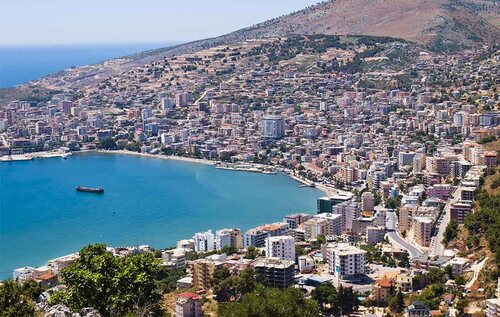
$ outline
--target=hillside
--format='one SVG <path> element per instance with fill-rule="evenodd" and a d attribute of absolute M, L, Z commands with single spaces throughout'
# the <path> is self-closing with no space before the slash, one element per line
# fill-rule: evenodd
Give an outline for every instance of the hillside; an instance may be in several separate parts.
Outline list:
<path fill-rule="evenodd" d="M 78 76 L 73 76 L 74 70 L 67 70 L 51 76 L 58 85 L 51 85 L 50 90 L 57 90 L 62 87 L 76 89 L 91 86 L 105 79 L 144 65 L 177 55 L 196 52 L 217 46 L 237 43 L 249 40 L 296 35 L 366 35 L 398 38 L 424 45 L 435 51 L 453 51 L 485 45 L 496 46 L 500 33 L 500 2 L 496 0 L 329 0 L 293 13 L 279 17 L 221 36 L 192 42 L 172 47 L 168 47 L 144 52 L 100 64 L 81 67 L 76 70 Z M 38 82 L 34 81 L 34 86 L 25 85 L 15 88 L 0 89 L 0 105 L 6 104 L 8 101 L 34 95 L 38 97 L 39 93 L 33 91 L 39 89 Z"/>

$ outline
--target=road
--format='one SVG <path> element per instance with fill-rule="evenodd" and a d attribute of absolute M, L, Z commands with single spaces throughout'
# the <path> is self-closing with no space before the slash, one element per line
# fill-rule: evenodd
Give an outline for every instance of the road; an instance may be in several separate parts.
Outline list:
<path fill-rule="evenodd" d="M 477 279 L 481 270 L 483 269 L 485 264 L 488 259 L 488 257 L 486 257 L 480 262 L 473 264 L 470 269 L 473 273 L 473 277 L 465 286 L 466 289 L 471 289 Z"/>
<path fill-rule="evenodd" d="M 434 255 L 438 255 L 442 256 L 444 253 L 444 245 L 441 243 L 443 239 L 445 230 L 451 219 L 450 209 L 452 204 L 460 200 L 460 186 L 458 186 L 452 194 L 450 198 L 444 208 L 442 217 L 438 222 L 438 231 L 436 235 L 432 238 L 430 246 L 430 254 Z"/>
<path fill-rule="evenodd" d="M 423 254 L 423 252 L 415 246 L 409 243 L 401 237 L 397 231 L 397 216 L 395 212 L 387 212 L 387 221 L 386 225 L 388 231 L 387 236 L 392 245 L 396 245 L 407 250 L 411 259 L 419 256 Z"/>

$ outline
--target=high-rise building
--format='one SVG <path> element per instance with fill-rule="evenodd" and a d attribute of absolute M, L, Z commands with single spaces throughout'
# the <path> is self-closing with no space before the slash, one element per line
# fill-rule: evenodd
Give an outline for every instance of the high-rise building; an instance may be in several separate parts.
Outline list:
<path fill-rule="evenodd" d="M 361 211 L 374 211 L 374 197 L 373 193 L 369 192 L 364 192 L 361 196 Z"/>
<path fill-rule="evenodd" d="M 211 230 L 207 230 L 209 231 L 196 233 L 193 237 L 194 241 L 195 241 L 194 245 L 196 253 L 197 252 L 208 252 L 214 250 L 214 236 Z"/>
<path fill-rule="evenodd" d="M 238 229 L 222 229 L 216 231 L 215 242 L 216 250 L 220 251 L 225 247 L 232 247 L 238 249 L 243 248 L 243 236 L 242 232 Z"/>
<path fill-rule="evenodd" d="M 334 244 L 329 244 L 324 247 L 324 256 L 327 260 L 329 271 L 331 273 L 337 278 L 341 280 L 347 280 L 355 278 L 366 273 L 366 266 L 367 264 L 365 259 L 366 251 L 345 243 L 336 243 Z"/>
<path fill-rule="evenodd" d="M 280 139 L 281 138 L 285 135 L 285 131 L 284 120 L 282 116 L 270 115 L 266 116 L 262 119 L 262 129 L 263 137 L 266 138 Z"/>
<path fill-rule="evenodd" d="M 272 258 L 258 258 L 254 264 L 254 268 L 257 273 L 264 277 L 267 286 L 281 289 L 285 289 L 295 284 L 294 276 L 295 274 L 295 261 L 282 259 Z"/>
<path fill-rule="evenodd" d="M 342 232 L 352 231 L 352 222 L 360 216 L 360 211 L 358 205 L 353 202 L 349 201 L 347 202 L 341 203 L 332 207 L 332 214 L 338 214 L 342 216 Z"/>
<path fill-rule="evenodd" d="M 427 247 L 430 245 L 431 237 L 432 226 L 433 222 L 431 218 L 429 217 L 414 217 L 413 223 L 414 235 L 414 241 L 420 245 L 420 246 Z"/>
<path fill-rule="evenodd" d="M 274 237 L 270 237 L 266 238 L 265 243 L 265 247 L 266 257 L 276 258 L 287 259 L 295 261 L 295 241 L 293 237 L 289 236 L 278 236 Z"/>

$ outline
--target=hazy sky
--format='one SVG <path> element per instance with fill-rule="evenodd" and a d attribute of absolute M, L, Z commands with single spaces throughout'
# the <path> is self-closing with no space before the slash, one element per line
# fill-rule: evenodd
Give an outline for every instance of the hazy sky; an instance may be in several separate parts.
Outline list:
<path fill-rule="evenodd" d="M 193 40 L 219 35 L 297 10 L 318 2 L 318 0 L 0 0 L 0 45 L 35 44 L 64 44 L 109 43 L 158 42 L 164 43 Z"/>

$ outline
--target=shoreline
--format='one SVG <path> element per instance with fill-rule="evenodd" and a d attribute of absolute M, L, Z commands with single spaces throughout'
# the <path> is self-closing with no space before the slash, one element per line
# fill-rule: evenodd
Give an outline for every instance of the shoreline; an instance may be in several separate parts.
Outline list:
<path fill-rule="evenodd" d="M 75 153 L 86 153 L 109 154 L 119 154 L 136 156 L 143 157 L 160 159 L 185 162 L 192 163 L 207 165 L 216 165 L 216 162 L 205 159 L 192 158 L 179 156 L 169 156 L 161 154 L 152 154 L 135 152 L 131 151 L 121 150 L 112 151 L 102 150 L 85 150 L 83 151 L 72 152 Z"/>
<path fill-rule="evenodd" d="M 132 151 L 122 150 L 103 150 L 94 149 L 90 150 L 85 150 L 65 152 L 61 151 L 52 151 L 36 152 L 18 155 L 20 159 L 7 160 L 8 155 L 0 157 L 0 161 L 6 162 L 29 161 L 38 158 L 53 158 L 60 157 L 89 153 L 104 154 L 126 155 L 175 161 L 212 166 L 217 165 L 217 161 L 214 161 L 206 159 L 193 158 L 181 156 L 170 155 L 141 153 Z M 301 184 L 306 185 L 314 184 L 316 189 L 321 191 L 328 196 L 332 196 L 342 191 L 319 183 L 310 181 L 297 176 L 290 172 L 281 171 L 281 173 L 293 180 Z M 230 171 L 238 171 L 251 172 L 253 171 L 237 170 L 226 169 Z M 265 165 L 270 168 L 275 168 L 273 165 Z"/>

